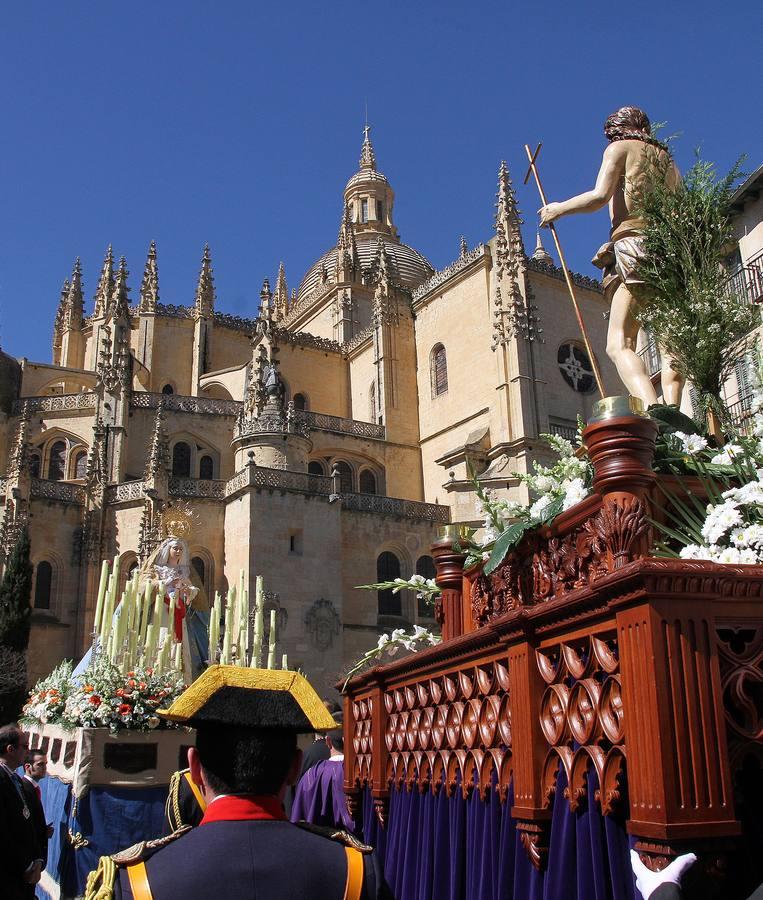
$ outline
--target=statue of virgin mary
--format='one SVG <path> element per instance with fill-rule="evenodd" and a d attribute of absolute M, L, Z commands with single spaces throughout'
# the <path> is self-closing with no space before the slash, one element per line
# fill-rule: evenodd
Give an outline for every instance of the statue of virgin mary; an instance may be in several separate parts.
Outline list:
<path fill-rule="evenodd" d="M 160 628 L 160 643 L 169 638 L 169 627 L 174 628 L 175 639 L 182 642 L 183 667 L 185 676 L 189 683 L 200 675 L 208 664 L 209 630 L 209 606 L 206 592 L 190 562 L 188 544 L 182 539 L 171 535 L 164 539 L 141 567 L 139 584 L 142 589 L 150 578 L 164 595 L 164 611 Z M 174 622 L 169 622 L 170 598 L 174 598 Z"/>

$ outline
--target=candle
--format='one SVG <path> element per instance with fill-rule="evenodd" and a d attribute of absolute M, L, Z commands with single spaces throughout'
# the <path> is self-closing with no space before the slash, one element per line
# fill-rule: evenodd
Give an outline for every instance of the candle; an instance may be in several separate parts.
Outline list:
<path fill-rule="evenodd" d="M 178 642 L 175 646 L 174 659 L 174 666 L 173 666 L 176 671 L 182 671 L 182 643 Z"/>
<path fill-rule="evenodd" d="M 262 652 L 262 642 L 264 635 L 264 600 L 263 577 L 258 575 L 255 581 L 255 617 L 253 641 L 253 645 L 251 657 L 251 665 L 255 668 L 259 666 Z"/>
<path fill-rule="evenodd" d="M 282 656 L 282 661 L 281 666 L 282 670 L 288 670 L 288 664 L 287 655 L 285 652 Z"/>
<path fill-rule="evenodd" d="M 224 632 L 223 645 L 221 657 L 221 663 L 226 665 L 230 664 L 230 655 L 233 625 L 233 589 L 229 589 L 226 599 L 226 606 L 224 622 Z"/>
<path fill-rule="evenodd" d="M 100 646 L 105 652 L 111 629 L 113 610 L 113 572 L 109 577 L 102 612 L 100 623 Z"/>
<path fill-rule="evenodd" d="M 270 615 L 270 626 L 269 643 L 267 669 L 275 669 L 276 641 L 276 610 L 271 608 Z"/>
<path fill-rule="evenodd" d="M 103 611 L 103 606 L 108 583 L 109 565 L 108 560 L 104 560 L 102 564 L 93 627 L 94 634 L 99 635 L 100 631 L 101 618 Z"/>

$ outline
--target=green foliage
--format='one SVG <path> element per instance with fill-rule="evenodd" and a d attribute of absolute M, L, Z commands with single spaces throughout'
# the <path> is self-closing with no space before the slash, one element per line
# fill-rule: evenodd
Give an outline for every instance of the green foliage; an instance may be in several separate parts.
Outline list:
<path fill-rule="evenodd" d="M 644 221 L 644 257 L 638 270 L 645 283 L 646 297 L 636 313 L 641 324 L 653 333 L 658 343 L 674 359 L 674 368 L 696 386 L 703 409 L 712 410 L 722 418 L 726 412 L 721 397 L 721 386 L 747 348 L 745 340 L 758 323 L 759 315 L 744 298 L 734 293 L 722 264 L 734 241 L 730 213 L 730 201 L 736 184 L 741 177 L 741 158 L 724 177 L 719 177 L 713 164 L 698 159 L 674 189 L 666 177 L 670 159 L 665 155 L 655 156 L 648 163 L 650 170 L 637 197 L 637 212 Z"/>
<path fill-rule="evenodd" d="M 31 609 L 30 602 L 32 579 L 32 567 L 30 561 L 30 544 L 27 529 L 23 528 L 8 560 L 3 578 L 0 584 L 0 645 L 23 653 L 27 648 L 30 630 Z"/>

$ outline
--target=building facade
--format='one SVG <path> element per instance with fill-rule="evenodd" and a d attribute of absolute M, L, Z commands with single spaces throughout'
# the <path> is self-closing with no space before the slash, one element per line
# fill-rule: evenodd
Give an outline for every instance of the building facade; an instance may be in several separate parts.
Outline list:
<path fill-rule="evenodd" d="M 101 560 L 120 555 L 123 580 L 160 539 L 162 516 L 180 507 L 193 523 L 189 541 L 192 561 L 210 597 L 238 580 L 242 568 L 249 583 L 260 573 L 279 622 L 279 651 L 326 690 L 386 629 L 421 621 L 432 625 L 431 612 L 408 593 L 356 591 L 357 584 L 434 572 L 429 548 L 440 526 L 450 521 L 478 523 L 470 469 L 496 493 L 525 499 L 516 475 L 547 455 L 540 434 L 574 435 L 577 415 L 587 417 L 597 396 L 591 363 L 582 345 L 562 274 L 539 242 L 531 255 L 525 252 L 512 185 L 505 163 L 500 166 L 494 231 L 487 241 L 469 249 L 463 240 L 455 262 L 438 272 L 417 249 L 402 243 L 394 220 L 394 189 L 378 168 L 367 130 L 357 171 L 346 185 L 339 209 L 339 236 L 290 293 L 282 264 L 273 288 L 266 279 L 251 319 L 218 311 L 210 250 L 205 247 L 194 301 L 186 305 L 160 302 L 157 248 L 151 243 L 140 286 L 133 293 L 125 260 L 116 262 L 109 247 L 89 313 L 86 309 L 79 261 L 64 286 L 54 325 L 52 363 L 0 358 L 0 493 L 5 503 L 0 533 L 2 560 L 23 524 L 29 528 L 34 573 L 30 676 L 37 677 L 63 657 L 77 657 L 89 643 Z M 597 282 L 575 275 L 577 294 L 609 393 L 618 393 L 616 372 L 605 356 L 605 303 Z"/>

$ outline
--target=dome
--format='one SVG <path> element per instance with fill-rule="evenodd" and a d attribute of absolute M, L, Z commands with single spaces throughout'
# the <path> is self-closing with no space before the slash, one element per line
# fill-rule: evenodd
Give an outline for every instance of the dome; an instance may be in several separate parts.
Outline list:
<path fill-rule="evenodd" d="M 411 290 L 417 287 L 434 273 L 432 265 L 416 250 L 403 243 L 385 242 L 385 250 L 390 262 L 390 275 L 392 280 Z M 321 256 L 308 271 L 299 286 L 298 299 L 312 292 L 320 284 L 323 267 L 325 266 L 328 282 L 334 281 L 336 270 L 336 245 Z M 356 238 L 356 246 L 361 268 L 364 272 L 370 270 L 378 251 L 378 235 Z"/>

